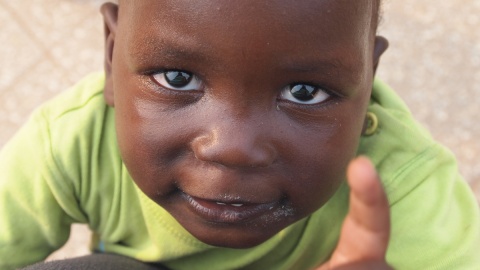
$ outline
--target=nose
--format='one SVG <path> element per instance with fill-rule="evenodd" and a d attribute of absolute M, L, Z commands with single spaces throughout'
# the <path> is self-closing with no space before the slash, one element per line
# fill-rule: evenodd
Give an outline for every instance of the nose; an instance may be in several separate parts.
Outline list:
<path fill-rule="evenodd" d="M 269 128 L 258 121 L 244 120 L 223 119 L 215 123 L 202 134 L 193 140 L 192 147 L 194 153 L 197 159 L 208 162 L 216 163 L 228 167 L 267 167 L 275 161 L 276 157 L 276 153 L 273 141 L 269 134 Z"/>

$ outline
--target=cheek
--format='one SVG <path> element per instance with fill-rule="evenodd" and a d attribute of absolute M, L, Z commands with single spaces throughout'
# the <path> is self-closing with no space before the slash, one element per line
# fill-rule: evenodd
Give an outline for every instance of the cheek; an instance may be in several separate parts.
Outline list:
<path fill-rule="evenodd" d="M 178 122 L 183 122 L 181 113 L 170 114 L 163 111 L 163 107 L 141 95 L 134 86 L 118 90 L 119 94 L 116 97 L 116 126 L 119 145 L 122 158 L 130 174 L 136 183 L 144 193 L 151 197 L 157 196 L 171 191 L 176 187 L 173 187 L 170 180 L 174 177 L 172 171 L 166 168 L 171 167 L 177 157 L 182 155 L 186 150 L 188 133 L 184 126 L 178 124 Z"/>
<path fill-rule="evenodd" d="M 310 125 L 311 129 L 299 127 L 295 135 L 303 140 L 296 140 L 294 145 L 289 148 L 295 149 L 286 155 L 286 163 L 291 164 L 291 180 L 286 187 L 287 192 L 291 201 L 298 208 L 302 215 L 307 215 L 316 210 L 331 198 L 341 183 L 345 180 L 346 170 L 349 162 L 356 154 L 360 138 L 363 118 L 361 113 L 355 114 L 350 113 L 346 114 L 339 113 L 334 117 L 324 118 L 316 121 L 317 125 Z M 362 111 L 361 107 L 358 111 Z"/>
<path fill-rule="evenodd" d="M 129 102 L 127 98 L 117 98 L 116 107 L 116 124 L 117 136 L 120 150 L 123 161 L 132 177 L 140 188 L 148 195 L 150 188 L 156 180 L 155 177 L 155 173 L 152 169 L 157 167 L 151 166 L 155 161 L 153 154 L 153 150 L 155 147 L 155 142 L 145 136 L 145 128 L 147 125 L 146 121 L 140 115 L 138 109 L 134 104 L 134 102 Z"/>

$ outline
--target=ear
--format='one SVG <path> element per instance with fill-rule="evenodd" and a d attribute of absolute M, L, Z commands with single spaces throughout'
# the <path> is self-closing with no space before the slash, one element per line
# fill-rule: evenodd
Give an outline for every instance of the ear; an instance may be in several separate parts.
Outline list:
<path fill-rule="evenodd" d="M 108 105 L 114 107 L 114 91 L 112 75 L 112 62 L 114 46 L 117 26 L 118 16 L 118 5 L 111 3 L 106 3 L 101 6 L 101 12 L 103 16 L 104 21 L 105 41 L 105 64 L 104 64 L 106 80 L 105 79 L 104 93 L 104 97 Z"/>
<path fill-rule="evenodd" d="M 377 68 L 379 64 L 380 58 L 382 55 L 387 49 L 389 45 L 388 40 L 385 38 L 381 36 L 376 36 L 375 39 L 374 50 L 373 55 L 374 71 L 374 75 L 375 75 Z"/>

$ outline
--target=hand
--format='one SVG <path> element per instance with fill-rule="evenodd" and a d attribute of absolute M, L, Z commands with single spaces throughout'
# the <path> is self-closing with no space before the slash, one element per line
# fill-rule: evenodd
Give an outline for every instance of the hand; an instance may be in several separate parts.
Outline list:
<path fill-rule="evenodd" d="M 388 201 L 378 175 L 372 163 L 366 157 L 358 157 L 350 163 L 347 172 L 347 177 L 350 188 L 350 209 L 344 221 L 341 232 L 339 242 L 329 261 L 317 268 L 317 270 L 332 270 L 393 269 L 386 264 L 385 257 L 389 240 L 390 228 L 390 218 Z"/>

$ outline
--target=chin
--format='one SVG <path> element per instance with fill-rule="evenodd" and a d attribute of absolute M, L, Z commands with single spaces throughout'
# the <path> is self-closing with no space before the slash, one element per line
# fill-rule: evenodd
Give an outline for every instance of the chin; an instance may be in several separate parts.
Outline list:
<path fill-rule="evenodd" d="M 226 248 L 241 249 L 246 249 L 254 247 L 259 245 L 265 242 L 276 234 L 277 232 L 266 234 L 253 234 L 249 228 L 244 228 L 249 232 L 245 233 L 237 233 L 225 232 L 219 231 L 215 233 L 211 233 L 207 235 L 194 235 L 196 238 L 206 244 L 213 246 Z"/>

